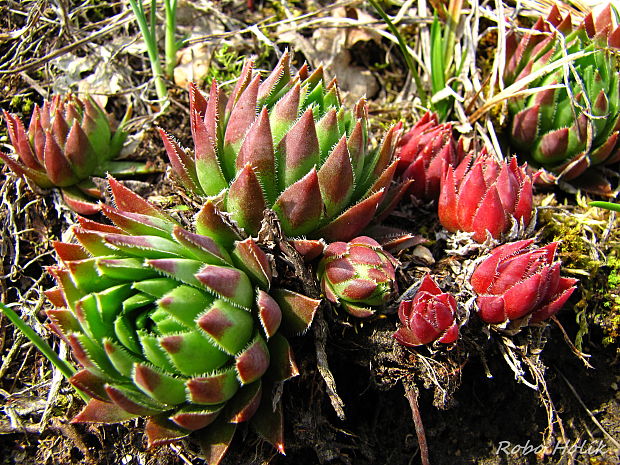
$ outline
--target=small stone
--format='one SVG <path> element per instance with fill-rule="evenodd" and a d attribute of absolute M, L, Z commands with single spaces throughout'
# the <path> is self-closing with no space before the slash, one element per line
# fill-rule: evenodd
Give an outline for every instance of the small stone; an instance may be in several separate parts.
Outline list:
<path fill-rule="evenodd" d="M 436 262 L 432 254 L 428 248 L 422 245 L 417 245 L 412 253 L 413 258 L 420 264 L 428 265 L 432 265 Z"/>

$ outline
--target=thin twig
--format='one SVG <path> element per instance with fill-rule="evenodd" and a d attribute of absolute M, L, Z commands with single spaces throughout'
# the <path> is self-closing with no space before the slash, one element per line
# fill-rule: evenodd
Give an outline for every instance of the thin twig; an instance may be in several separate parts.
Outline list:
<path fill-rule="evenodd" d="M 405 395 L 409 403 L 415 428 L 420 450 L 420 454 L 422 465 L 430 465 L 428 445 L 427 443 L 425 431 L 422 420 L 418 402 L 418 391 L 413 383 L 404 383 Z"/>
<path fill-rule="evenodd" d="M 590 354 L 586 354 L 578 349 L 573 343 L 570 339 L 567 333 L 564 328 L 559 321 L 556 316 L 552 316 L 551 319 L 558 327 L 561 331 L 563 335 L 565 342 L 570 346 L 571 350 L 584 364 L 588 368 L 593 369 L 593 366 L 588 362 L 587 358 L 592 356 Z"/>
<path fill-rule="evenodd" d="M 128 11 L 120 14 L 113 18 L 114 21 L 108 26 L 84 38 L 56 50 L 38 59 L 32 61 L 16 68 L 12 68 L 7 70 L 0 70 L 0 75 L 19 73 L 42 65 L 59 56 L 61 56 L 83 45 L 108 34 L 123 26 L 131 20 L 131 18 L 124 18 L 129 15 Z"/>
<path fill-rule="evenodd" d="M 560 375 L 563 379 L 580 404 L 594 423 L 609 440 L 613 443 L 616 448 L 620 449 L 620 443 L 610 434 L 605 430 L 600 422 L 596 418 L 592 412 L 590 411 L 581 398 L 574 387 L 559 369 L 556 368 L 556 370 Z"/>

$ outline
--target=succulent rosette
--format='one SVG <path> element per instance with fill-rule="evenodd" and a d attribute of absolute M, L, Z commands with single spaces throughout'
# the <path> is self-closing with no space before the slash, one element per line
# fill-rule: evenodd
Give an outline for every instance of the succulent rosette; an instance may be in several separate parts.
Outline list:
<path fill-rule="evenodd" d="M 437 200 L 439 196 L 441 179 L 445 174 L 449 165 L 456 166 L 464 157 L 462 144 L 457 144 L 453 136 L 451 123 L 438 124 L 437 113 L 426 112 L 421 119 L 416 122 L 412 129 L 405 133 L 398 144 L 397 153 L 399 160 L 397 167 L 397 172 L 402 179 L 409 179 L 413 180 L 408 192 L 418 199 L 425 201 Z"/>
<path fill-rule="evenodd" d="M 101 205 L 102 211 L 115 225 L 108 225 L 84 219 L 72 230 L 79 243 L 55 242 L 60 264 L 49 269 L 59 286 L 46 294 L 57 308 L 48 311 L 52 328 L 71 346 L 74 357 L 84 367 L 70 379 L 71 383 L 93 398 L 73 421 L 80 422 L 118 422 L 140 416 L 148 417 L 146 431 L 150 446 L 178 440 L 199 429 L 202 446 L 219 443 L 219 451 L 225 450 L 238 423 L 251 419 L 263 399 L 271 406 L 270 387 L 263 389 L 264 384 L 282 381 L 298 374 L 286 339 L 277 332 L 284 317 L 290 313 L 297 328 L 302 330 L 310 324 L 319 302 L 286 290 L 270 291 L 271 270 L 268 258 L 252 239 L 234 242 L 234 232 L 212 214 L 212 206 L 207 203 L 195 219 L 196 233 L 185 229 L 164 212 L 110 178 L 110 187 L 117 208 Z M 281 420 L 258 422 L 260 433 L 282 449 Z M 202 233 L 219 232 L 215 239 Z"/>
<path fill-rule="evenodd" d="M 396 167 L 394 152 L 400 132 L 395 126 L 386 133 L 378 150 L 368 151 L 367 104 L 362 98 L 351 112 L 342 107 L 336 81 L 326 83 L 321 68 L 310 74 L 305 64 L 295 76 L 291 75 L 289 54 L 285 53 L 273 72 L 263 80 L 253 70 L 253 61 L 247 61 L 231 95 L 227 99 L 217 82 L 213 81 L 208 98 L 204 97 L 194 84 L 190 86 L 190 117 L 194 147 L 193 152 L 182 148 L 172 137 L 162 130 L 161 134 L 174 171 L 185 187 L 193 193 L 218 199 L 218 208 L 229 213 L 232 219 L 250 235 L 257 234 L 266 207 L 274 210 L 280 219 L 283 232 L 290 237 L 305 235 L 328 240 L 347 240 L 355 236 L 379 214 L 393 206 L 402 190 L 389 190 Z"/>
<path fill-rule="evenodd" d="M 506 244 L 493 249 L 490 256 L 479 264 L 470 278 L 470 282 L 477 295 L 478 313 L 484 322 L 494 324 L 499 324 L 509 321 L 523 321 L 533 323 L 541 322 L 556 314 L 567 301 L 575 289 L 576 279 L 560 277 L 560 262 L 555 260 L 557 242 L 538 248 L 533 246 L 533 238 Z"/>
<path fill-rule="evenodd" d="M 17 155 L 17 159 L 0 152 L 0 157 L 16 174 L 26 177 L 42 188 L 60 187 L 67 206 L 82 214 L 92 214 L 98 211 L 97 200 L 103 195 L 88 178 L 92 176 L 104 176 L 108 173 L 115 175 L 125 175 L 147 171 L 146 165 L 139 163 L 113 160 L 119 155 L 127 135 L 123 128 L 123 124 L 118 125 L 90 96 L 82 100 L 70 94 L 64 96 L 56 95 L 50 101 L 46 100 L 41 107 L 35 106 L 27 131 L 19 116 L 3 111 L 11 143 Z"/>
<path fill-rule="evenodd" d="M 573 30 L 571 16 L 563 17 L 555 5 L 546 20 L 540 17 L 530 32 L 523 34 L 515 30 L 508 34 L 504 82 L 509 85 L 529 77 L 542 68 L 556 63 L 567 55 L 581 54 L 570 63 L 570 71 L 565 74 L 565 66 L 560 66 L 530 82 L 527 87 L 532 88 L 556 86 L 524 96 L 509 99 L 509 111 L 512 119 L 510 137 L 516 152 L 528 157 L 534 163 L 567 180 L 577 177 L 593 165 L 608 164 L 620 161 L 620 80 L 617 68 L 618 54 L 620 50 L 620 28 L 614 26 L 611 9 L 608 5 L 595 19 L 590 12 L 578 28 Z M 544 175 L 547 181 L 555 179 L 553 175 Z"/>
<path fill-rule="evenodd" d="M 530 223 L 533 215 L 533 201 L 532 184 L 537 175 L 528 174 L 526 165 L 519 166 L 515 157 L 508 162 L 497 160 L 484 149 L 475 159 L 471 153 L 455 169 L 449 165 L 441 184 L 441 190 L 438 206 L 438 213 L 441 224 L 450 232 L 463 231 L 473 233 L 473 240 L 483 243 L 489 235 L 495 239 L 499 239 L 501 235 L 509 230 L 514 222 L 526 226 Z"/>
<path fill-rule="evenodd" d="M 321 283 L 321 287 L 327 299 L 334 303 L 339 304 L 351 315 L 360 318 L 365 318 L 371 316 L 393 296 L 397 289 L 395 273 L 396 260 L 387 252 L 382 249 L 379 243 L 370 237 L 360 236 L 348 242 L 335 242 L 328 245 L 325 249 L 318 267 L 318 275 Z"/>
<path fill-rule="evenodd" d="M 402 325 L 393 335 L 398 342 L 406 346 L 412 347 L 429 344 L 435 341 L 446 344 L 454 342 L 458 337 L 458 325 L 455 319 L 457 304 L 456 300 L 452 294 L 443 292 L 430 276 L 426 274 L 413 300 L 402 300 L 399 306 L 398 315 Z"/>

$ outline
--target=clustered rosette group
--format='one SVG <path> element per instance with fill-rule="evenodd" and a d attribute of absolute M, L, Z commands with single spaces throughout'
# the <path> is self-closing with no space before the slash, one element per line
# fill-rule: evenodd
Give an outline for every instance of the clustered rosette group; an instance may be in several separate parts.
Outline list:
<path fill-rule="evenodd" d="M 49 269 L 59 286 L 46 294 L 57 308 L 47 311 L 53 330 L 68 343 L 82 368 L 69 381 L 93 398 L 74 420 L 88 422 L 115 422 L 146 415 L 149 445 L 164 444 L 195 433 L 213 465 L 220 462 L 238 423 L 252 420 L 256 430 L 283 452 L 281 407 L 272 397 L 273 386 L 298 374 L 290 346 L 282 333 L 297 334 L 307 331 L 322 301 L 273 285 L 272 261 L 257 240 L 267 208 L 276 213 L 284 235 L 314 271 L 324 298 L 356 318 L 372 318 L 397 296 L 397 260 L 374 239 L 363 234 L 370 223 L 391 210 L 406 195 L 419 201 L 434 203 L 442 226 L 451 233 L 463 231 L 485 246 L 494 246 L 524 233 L 534 218 L 533 186 L 538 176 L 514 158 L 502 161 L 483 150 L 466 152 L 463 140 L 455 141 L 452 126 L 428 112 L 401 138 L 400 124 L 388 130 L 375 150 L 369 149 L 367 103 L 362 99 L 350 111 L 342 105 L 336 81 L 326 83 L 321 68 L 311 73 L 306 65 L 292 75 L 290 55 L 286 52 L 272 73 L 262 80 L 248 59 L 229 98 L 215 81 L 206 98 L 194 83 L 189 90 L 193 150 L 184 149 L 167 131 L 159 130 L 176 179 L 203 205 L 192 221 L 181 222 L 109 177 L 109 184 L 115 207 L 90 202 L 85 195 L 102 195 L 90 185 L 89 176 L 140 166 L 114 162 L 126 136 L 122 128 L 114 130 L 105 112 L 90 99 L 56 98 L 36 109 L 27 132 L 19 118 L 4 112 L 18 160 L 0 153 L 8 167 L 43 187 L 61 186 L 67 203 L 83 215 L 101 212 L 112 224 L 81 218 L 72 231 L 77 243 L 55 242 L 59 264 Z M 495 246 L 469 277 L 480 319 L 495 327 L 540 323 L 557 313 L 575 290 L 576 280 L 560 276 L 560 262 L 555 260 L 556 242 L 536 249 L 532 238 Z M 406 347 L 456 343 L 463 321 L 456 296 L 444 291 L 427 274 L 412 299 L 401 300 L 398 310 L 400 324 L 393 337 Z M 549 116 L 542 103 L 567 106 L 557 93 L 534 94 L 514 119 L 513 139 L 526 136 L 534 120 L 537 133 L 525 141 L 543 152 L 553 145 L 557 152 L 560 135 L 538 119 Z M 595 116 L 617 109 L 618 79 L 586 65 L 585 77 L 596 83 Z M 533 71 L 515 62 L 554 52 L 552 34 L 547 40 L 533 34 L 525 37 L 507 66 L 516 77 Z M 611 158 L 618 135 L 617 117 L 596 122 L 598 147 L 586 159 Z M 573 152 L 548 159 L 576 164 Z M 573 34 L 580 43 L 593 36 L 587 24 L 585 31 Z M 551 22 L 564 34 L 569 26 L 551 17 Z M 606 28 L 611 45 L 620 39 Z"/>

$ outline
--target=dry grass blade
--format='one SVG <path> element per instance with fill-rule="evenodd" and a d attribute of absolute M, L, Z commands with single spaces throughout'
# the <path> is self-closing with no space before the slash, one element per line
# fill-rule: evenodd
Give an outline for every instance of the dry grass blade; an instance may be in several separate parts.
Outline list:
<path fill-rule="evenodd" d="M 531 83 L 544 76 L 549 74 L 559 68 L 569 64 L 575 60 L 593 54 L 595 51 L 580 51 L 564 57 L 543 67 L 523 78 L 517 81 L 489 99 L 469 117 L 469 122 L 473 124 L 475 122 L 483 116 L 494 107 L 504 101 L 526 91 L 526 95 L 544 90 L 550 87 L 544 87 L 522 90 Z"/>

